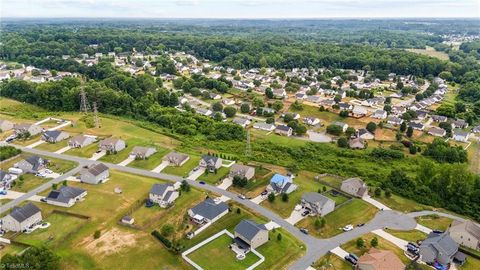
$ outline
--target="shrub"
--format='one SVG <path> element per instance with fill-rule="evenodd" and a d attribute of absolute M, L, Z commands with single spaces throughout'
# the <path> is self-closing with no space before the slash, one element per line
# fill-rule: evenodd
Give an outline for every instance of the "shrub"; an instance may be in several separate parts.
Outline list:
<path fill-rule="evenodd" d="M 154 230 L 151 234 L 161 242 L 169 249 L 172 248 L 172 242 L 160 234 L 158 231 Z"/>
<path fill-rule="evenodd" d="M 173 225 L 169 224 L 166 224 L 161 227 L 161 229 L 162 235 L 166 237 L 170 236 L 174 231 L 174 229 Z"/>
<path fill-rule="evenodd" d="M 272 203 L 275 201 L 275 195 L 272 193 L 271 192 L 268 196 L 268 201 Z"/>
<path fill-rule="evenodd" d="M 96 230 L 94 233 L 94 239 L 99 239 L 101 235 L 101 231 L 100 230 Z"/>

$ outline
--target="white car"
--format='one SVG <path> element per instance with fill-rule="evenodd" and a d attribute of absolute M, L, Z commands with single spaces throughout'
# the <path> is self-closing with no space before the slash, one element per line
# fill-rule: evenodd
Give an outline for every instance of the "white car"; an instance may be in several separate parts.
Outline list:
<path fill-rule="evenodd" d="M 345 232 L 353 230 L 353 225 L 349 224 L 350 225 L 346 225 L 343 229 L 344 233 Z"/>
<path fill-rule="evenodd" d="M 45 173 L 50 174 L 54 173 L 53 172 L 53 171 L 49 169 L 45 169 Z"/>

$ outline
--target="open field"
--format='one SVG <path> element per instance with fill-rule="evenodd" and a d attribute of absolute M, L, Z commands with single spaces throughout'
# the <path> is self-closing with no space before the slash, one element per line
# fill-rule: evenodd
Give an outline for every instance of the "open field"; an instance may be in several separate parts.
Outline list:
<path fill-rule="evenodd" d="M 187 256 L 205 270 L 230 269 L 234 270 L 237 269 L 245 269 L 257 262 L 257 261 L 261 259 L 251 252 L 249 252 L 244 260 L 236 260 L 236 253 L 229 248 L 229 246 L 232 242 L 232 238 L 225 234 L 224 234 L 210 242 L 196 250 L 192 253 Z"/>
<path fill-rule="evenodd" d="M 333 212 L 326 215 L 324 218 L 326 222 L 324 227 L 317 229 L 314 224 L 316 217 L 309 217 L 300 221 L 296 226 L 308 229 L 311 235 L 320 238 L 328 238 L 334 236 L 343 232 L 342 228 L 349 224 L 356 225 L 362 223 L 366 223 L 374 217 L 377 211 L 377 209 L 369 204 L 359 199 L 354 199 Z"/>
<path fill-rule="evenodd" d="M 443 217 L 436 215 L 430 215 L 426 216 L 418 217 L 416 219 L 417 223 L 434 230 L 440 230 L 444 231 L 448 229 L 453 220 L 449 218 Z"/>
<path fill-rule="evenodd" d="M 57 143 L 50 143 L 46 142 L 34 148 L 36 149 L 43 150 L 47 151 L 54 152 L 63 148 L 67 146 L 68 144 L 68 138 Z"/>
<path fill-rule="evenodd" d="M 433 47 L 428 46 L 427 45 L 425 49 L 405 49 L 408 51 L 420 54 L 425 55 L 447 61 L 449 58 L 448 54 L 445 53 L 440 51 L 436 51 Z"/>
<path fill-rule="evenodd" d="M 81 157 L 85 158 L 89 158 L 99 149 L 97 143 L 93 143 L 91 144 L 86 146 L 82 148 L 73 148 L 63 153 L 66 154 Z"/>
<path fill-rule="evenodd" d="M 423 205 L 409 199 L 398 196 L 399 195 L 391 194 L 393 195 L 389 198 L 388 198 L 384 196 L 374 198 L 389 207 L 395 210 L 403 212 L 410 212 L 426 210 L 431 210 L 434 208 L 429 206 Z"/>

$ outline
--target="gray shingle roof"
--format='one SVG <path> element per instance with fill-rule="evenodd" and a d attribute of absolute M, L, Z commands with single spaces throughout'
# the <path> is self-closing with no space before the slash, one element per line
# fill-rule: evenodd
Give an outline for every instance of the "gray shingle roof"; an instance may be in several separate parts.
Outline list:
<path fill-rule="evenodd" d="M 86 191 L 80 188 L 66 186 L 62 186 L 59 190 L 54 190 L 49 193 L 46 198 L 48 200 L 60 202 L 65 203 L 67 203 L 72 199 L 77 197 Z"/>
<path fill-rule="evenodd" d="M 303 194 L 302 195 L 302 200 L 312 204 L 316 204 L 318 203 L 321 205 L 325 205 L 328 201 L 332 201 L 329 198 L 323 195 L 316 192 L 307 192 Z"/>
<path fill-rule="evenodd" d="M 163 196 L 168 187 L 173 186 L 170 184 L 154 184 L 151 189 L 150 192 L 152 194 Z"/>
<path fill-rule="evenodd" d="M 449 261 L 446 257 L 451 258 L 458 250 L 458 244 L 452 239 L 448 233 L 437 234 L 432 232 L 428 235 L 427 239 L 424 240 L 420 246 L 420 249 L 424 248 L 428 248 L 433 249 L 437 251 L 439 257 L 443 257 L 443 261 Z"/>
<path fill-rule="evenodd" d="M 99 163 L 94 165 L 93 165 L 88 168 L 88 172 L 95 176 L 99 175 L 105 171 L 109 169 L 108 168 L 105 164 L 101 163 Z"/>
<path fill-rule="evenodd" d="M 51 138 L 55 139 L 59 137 L 58 136 L 62 133 L 62 131 L 54 130 L 49 130 L 44 132 L 44 136 L 47 138 Z"/>
<path fill-rule="evenodd" d="M 20 223 L 41 211 L 39 208 L 32 203 L 29 203 L 22 207 L 15 207 L 10 214 L 10 216 Z"/>
<path fill-rule="evenodd" d="M 24 160 L 26 160 L 26 161 L 32 165 L 32 169 L 35 170 L 36 170 L 42 165 L 43 165 L 47 163 L 47 160 L 44 159 L 38 156 L 30 156 Z"/>
<path fill-rule="evenodd" d="M 263 230 L 266 230 L 265 226 L 263 225 L 258 224 L 251 220 L 242 220 L 241 222 L 237 224 L 234 230 L 239 234 L 245 238 L 249 240 L 252 240 L 258 233 L 259 232 Z"/>
<path fill-rule="evenodd" d="M 191 210 L 195 215 L 199 215 L 203 217 L 211 220 L 218 216 L 220 214 L 227 210 L 228 210 L 228 206 L 225 202 L 221 202 L 217 204 L 215 203 L 213 199 L 209 198 L 207 198 L 207 199 L 193 207 Z"/>

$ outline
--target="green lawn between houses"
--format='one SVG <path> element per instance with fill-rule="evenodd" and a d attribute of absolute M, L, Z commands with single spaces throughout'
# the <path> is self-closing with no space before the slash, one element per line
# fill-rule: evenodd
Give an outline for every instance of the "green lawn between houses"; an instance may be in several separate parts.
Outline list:
<path fill-rule="evenodd" d="M 143 159 L 135 160 L 128 164 L 128 166 L 142 169 L 151 170 L 153 169 L 162 163 L 162 158 L 171 151 L 168 149 L 159 147 L 155 147 L 157 151 L 157 152 L 152 155 L 146 159 Z"/>
<path fill-rule="evenodd" d="M 167 174 L 171 174 L 184 177 L 188 176 L 188 173 L 200 164 L 199 163 L 201 156 L 189 155 L 190 157 L 188 161 L 184 164 L 183 165 L 178 167 L 174 166 L 169 166 L 165 168 L 162 172 Z"/>
<path fill-rule="evenodd" d="M 64 154 L 81 157 L 85 158 L 89 158 L 99 149 L 97 143 L 93 143 L 91 144 L 86 146 L 82 148 L 73 148 L 65 152 L 64 153 Z"/>
<path fill-rule="evenodd" d="M 208 173 L 206 172 L 199 177 L 198 179 L 199 181 L 203 181 L 210 184 L 215 185 L 219 184 L 221 180 L 223 180 L 228 174 L 230 169 L 225 167 L 222 167 L 218 169 L 216 173 Z"/>
<path fill-rule="evenodd" d="M 436 215 L 430 215 L 426 216 L 423 216 L 415 218 L 417 222 L 418 223 L 428 228 L 435 230 L 440 230 L 444 231 L 448 229 L 451 224 L 453 220 L 449 218 Z"/>
<path fill-rule="evenodd" d="M 352 265 L 335 255 L 331 253 L 329 253 L 319 259 L 318 261 L 313 264 L 313 268 L 320 270 L 332 269 L 337 270 L 352 270 Z"/>
<path fill-rule="evenodd" d="M 300 221 L 296 226 L 306 228 L 308 229 L 310 234 L 319 238 L 328 238 L 334 236 L 343 232 L 342 228 L 349 224 L 356 225 L 362 223 L 366 223 L 372 219 L 377 212 L 377 209 L 368 203 L 358 199 L 353 199 L 353 200 L 345 204 L 334 211 L 328 214 L 324 217 L 326 222 L 324 228 L 317 229 L 314 224 L 317 217 L 308 217 Z"/>
<path fill-rule="evenodd" d="M 229 245 L 232 243 L 232 238 L 225 234 L 224 234 L 211 241 L 188 255 L 188 257 L 201 267 L 206 270 L 228 269 L 235 270 L 246 269 L 256 262 L 261 259 L 251 251 L 247 254 L 245 259 L 241 260 L 236 259 L 236 253 L 230 249 Z"/>

